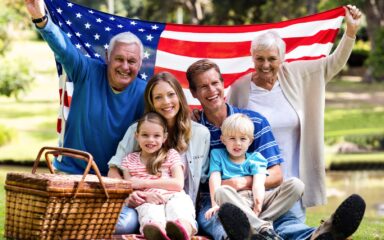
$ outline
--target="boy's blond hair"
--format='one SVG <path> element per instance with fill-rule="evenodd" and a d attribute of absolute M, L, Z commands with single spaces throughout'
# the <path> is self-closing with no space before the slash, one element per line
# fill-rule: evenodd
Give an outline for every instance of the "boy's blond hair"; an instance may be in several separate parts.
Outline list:
<path fill-rule="evenodd" d="M 245 115 L 240 113 L 236 113 L 231 115 L 225 119 L 221 127 L 221 131 L 223 136 L 228 136 L 232 135 L 243 134 L 247 136 L 251 139 L 255 138 L 254 137 L 254 125 L 250 118 L 249 117 Z"/>

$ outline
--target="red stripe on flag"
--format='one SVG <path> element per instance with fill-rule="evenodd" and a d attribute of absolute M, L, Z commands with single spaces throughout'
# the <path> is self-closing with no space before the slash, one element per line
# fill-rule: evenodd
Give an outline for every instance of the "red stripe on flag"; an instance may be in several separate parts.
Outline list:
<path fill-rule="evenodd" d="M 316 34 L 312 36 L 304 37 L 300 37 L 284 38 L 283 40 L 285 41 L 286 45 L 286 53 L 288 53 L 294 49 L 300 46 L 311 45 L 315 43 L 321 43 L 319 44 L 329 43 L 333 43 L 336 37 L 339 30 L 340 29 L 329 29 L 331 30 L 326 30 L 320 31 Z"/>
<path fill-rule="evenodd" d="M 64 105 L 65 107 L 70 107 L 72 97 L 70 96 L 69 95 L 67 91 L 64 92 L 64 98 L 62 97 L 63 91 L 63 90 L 61 87 L 59 90 L 60 101 L 60 105 Z M 63 104 L 62 100 L 64 100 L 64 104 Z"/>
<path fill-rule="evenodd" d="M 287 62 L 297 61 L 304 60 L 313 60 L 321 58 L 326 57 L 326 55 L 321 55 L 319 56 L 308 57 L 304 57 L 293 59 L 289 59 L 285 61 Z"/>
<path fill-rule="evenodd" d="M 165 30 L 170 31 L 186 32 L 201 33 L 240 33 L 267 30 L 271 28 L 280 28 L 299 23 L 316 21 L 332 19 L 341 16 L 345 16 L 345 11 L 343 7 L 339 7 L 334 9 L 308 16 L 289 20 L 276 23 L 272 23 L 260 24 L 228 26 L 212 25 L 209 26 L 199 25 L 177 24 L 167 23 Z"/>
<path fill-rule="evenodd" d="M 235 57 L 246 56 L 250 54 L 249 50 L 250 48 L 250 41 L 232 43 L 234 42 L 196 42 L 186 41 L 164 38 L 160 38 L 158 45 L 158 50 L 174 54 L 186 56 L 190 57 L 205 58 L 230 58 Z"/>
<path fill-rule="evenodd" d="M 59 95 L 60 105 L 62 105 L 62 96 L 63 90 L 61 87 L 59 90 Z"/>
<path fill-rule="evenodd" d="M 59 133 L 60 134 L 62 130 L 62 120 L 63 119 L 59 118 L 57 120 L 57 128 L 56 126 L 57 133 Z"/>
<path fill-rule="evenodd" d="M 195 42 L 178 40 L 165 38 L 161 38 L 158 45 L 158 50 L 159 50 L 173 54 L 191 57 L 202 58 L 231 58 L 249 56 L 251 43 L 250 41 L 232 43 L 234 42 Z M 323 30 L 312 36 L 304 37 L 283 38 L 287 46 L 286 54 L 299 46 L 311 45 L 315 43 L 328 43 L 334 41 L 338 33 L 338 29 L 332 29 L 328 30 Z"/>
<path fill-rule="evenodd" d="M 70 106 L 72 97 L 68 95 L 68 93 L 69 92 L 65 91 L 64 96 L 64 106 L 69 107 Z"/>

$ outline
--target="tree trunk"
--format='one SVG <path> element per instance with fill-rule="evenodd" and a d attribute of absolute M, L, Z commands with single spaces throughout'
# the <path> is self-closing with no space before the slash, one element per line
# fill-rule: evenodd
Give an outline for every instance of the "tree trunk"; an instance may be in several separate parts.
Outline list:
<path fill-rule="evenodd" d="M 321 0 L 306 0 L 307 12 L 308 16 L 309 15 L 317 13 L 317 6 L 320 1 Z"/>
<path fill-rule="evenodd" d="M 384 2 L 380 0 L 366 0 L 368 1 L 364 1 L 363 7 L 363 11 L 366 17 L 367 25 L 367 33 L 371 42 L 371 52 L 375 52 L 376 50 L 376 44 L 381 44 L 375 42 L 375 32 L 379 29 L 383 27 L 384 27 Z M 365 73 L 363 81 L 366 82 L 373 82 L 374 79 L 372 75 L 373 70 L 371 66 L 368 66 L 366 73 Z"/>

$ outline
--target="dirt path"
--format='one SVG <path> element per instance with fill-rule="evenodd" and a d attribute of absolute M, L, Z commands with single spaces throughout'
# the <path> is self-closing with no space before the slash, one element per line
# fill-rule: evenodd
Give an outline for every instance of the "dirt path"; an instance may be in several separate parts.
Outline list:
<path fill-rule="evenodd" d="M 382 92 L 361 93 L 347 92 L 327 92 L 326 95 L 326 106 L 337 107 L 357 108 L 363 105 L 375 107 L 384 107 L 384 91 Z"/>
<path fill-rule="evenodd" d="M 332 81 L 327 85 L 326 94 L 326 106 L 329 107 L 353 108 L 364 107 L 384 107 L 384 83 L 377 83 L 369 84 L 354 80 L 354 76 L 349 78 L 353 80 L 350 82 L 336 82 Z M 348 76 L 344 76 L 343 79 L 348 79 Z"/>

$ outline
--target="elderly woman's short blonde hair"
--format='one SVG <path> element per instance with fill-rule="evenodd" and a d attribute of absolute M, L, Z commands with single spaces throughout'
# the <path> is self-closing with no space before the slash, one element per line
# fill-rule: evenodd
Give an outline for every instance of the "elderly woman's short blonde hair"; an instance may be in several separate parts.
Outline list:
<path fill-rule="evenodd" d="M 249 138 L 253 140 L 254 136 L 254 125 L 252 121 L 249 117 L 244 114 L 238 113 L 231 115 L 225 119 L 221 127 L 221 131 L 223 136 L 231 136 L 241 134 L 248 136 Z"/>
<path fill-rule="evenodd" d="M 256 37 L 252 40 L 252 41 L 250 50 L 252 57 L 255 50 L 264 50 L 268 49 L 277 48 L 278 52 L 279 52 L 280 60 L 283 62 L 285 58 L 286 46 L 285 42 L 282 39 L 277 32 L 273 31 L 268 31 Z"/>

